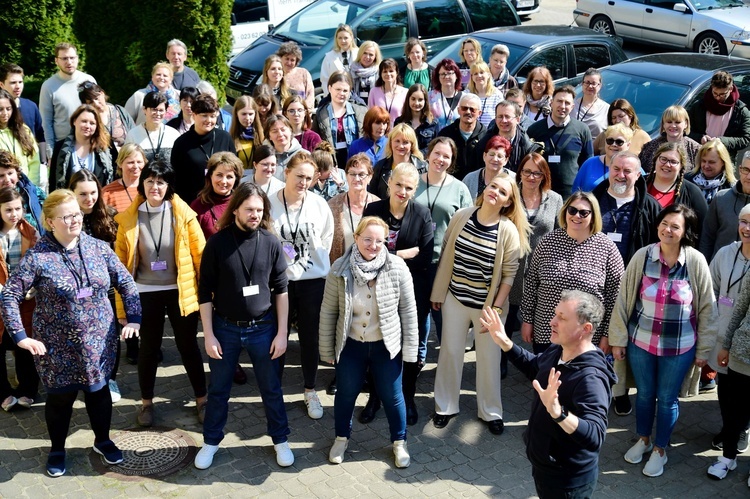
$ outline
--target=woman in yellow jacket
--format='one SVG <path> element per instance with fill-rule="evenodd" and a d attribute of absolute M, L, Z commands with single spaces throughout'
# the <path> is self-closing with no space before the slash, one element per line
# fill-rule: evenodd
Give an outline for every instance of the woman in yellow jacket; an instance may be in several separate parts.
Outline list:
<path fill-rule="evenodd" d="M 138 195 L 127 210 L 117 215 L 115 219 L 119 226 L 115 249 L 117 255 L 135 279 L 143 306 L 143 324 L 140 332 L 141 344 L 138 362 L 138 374 L 143 404 L 136 419 L 140 426 L 148 427 L 154 424 L 153 396 L 159 353 L 163 337 L 165 311 L 174 330 L 175 342 L 195 394 L 198 419 L 202 424 L 205 411 L 207 391 L 203 362 L 196 338 L 199 313 L 197 294 L 197 280 L 205 239 L 194 211 L 174 193 L 175 172 L 169 165 L 156 160 L 143 170 L 138 185 Z M 125 314 L 118 299 L 118 318 L 123 319 Z"/>

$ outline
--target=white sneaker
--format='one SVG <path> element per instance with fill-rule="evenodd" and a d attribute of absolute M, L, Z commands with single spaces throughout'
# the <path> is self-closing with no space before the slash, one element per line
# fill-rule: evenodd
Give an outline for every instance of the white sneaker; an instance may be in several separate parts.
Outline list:
<path fill-rule="evenodd" d="M 214 445 L 204 444 L 204 445 L 197 454 L 194 461 L 194 466 L 198 469 L 205 469 L 209 468 L 212 464 L 214 457 L 219 448 L 219 445 Z"/>
<path fill-rule="evenodd" d="M 276 460 L 278 465 L 282 467 L 286 467 L 290 466 L 294 463 L 295 459 L 292 451 L 287 441 L 282 443 L 276 444 L 275 443 L 274 447 L 276 454 Z"/>
<path fill-rule="evenodd" d="M 336 437 L 336 438 L 329 452 L 329 462 L 336 464 L 341 464 L 343 461 L 345 452 L 348 446 L 348 438 L 344 437 Z"/>
<path fill-rule="evenodd" d="M 649 444 L 645 444 L 642 439 L 638 438 L 637 442 L 628 450 L 624 456 L 624 459 L 628 462 L 632 464 L 637 464 L 641 462 L 644 454 L 653 451 L 653 445 L 650 441 Z"/>
<path fill-rule="evenodd" d="M 111 395 L 111 399 L 113 403 L 115 403 L 121 400 L 121 393 L 117 384 L 115 380 L 109 380 L 108 384 Z"/>
<path fill-rule="evenodd" d="M 395 458 L 395 464 L 397 468 L 407 468 L 410 464 L 410 456 L 408 452 L 405 440 L 399 440 L 394 442 L 393 443 L 393 451 Z"/>
<path fill-rule="evenodd" d="M 737 466 L 737 462 L 736 459 L 730 459 L 720 456 L 717 461 L 708 468 L 707 473 L 709 477 L 718 480 L 720 480 L 726 477 L 729 471 L 735 470 Z"/>
<path fill-rule="evenodd" d="M 4 399 L 0 405 L 0 406 L 4 411 L 9 412 L 18 402 L 17 398 L 11 395 L 10 395 L 5 399 Z"/>
<path fill-rule="evenodd" d="M 18 405 L 26 409 L 30 409 L 34 402 L 34 400 L 28 397 L 22 396 L 18 398 Z"/>
<path fill-rule="evenodd" d="M 664 471 L 664 465 L 668 462 L 666 451 L 663 456 L 657 451 L 655 449 L 651 454 L 650 458 L 643 470 L 643 474 L 650 477 L 657 477 L 662 475 Z"/>
<path fill-rule="evenodd" d="M 318 419 L 322 418 L 323 414 L 323 408 L 321 403 L 315 390 L 307 392 L 306 390 L 304 397 L 305 403 L 307 407 L 308 415 L 312 419 Z"/>

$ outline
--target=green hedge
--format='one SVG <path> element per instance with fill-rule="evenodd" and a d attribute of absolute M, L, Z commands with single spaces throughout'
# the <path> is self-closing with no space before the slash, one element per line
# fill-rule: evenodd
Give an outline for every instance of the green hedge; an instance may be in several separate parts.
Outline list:
<path fill-rule="evenodd" d="M 145 87 L 150 79 L 151 68 L 156 62 L 165 60 L 166 43 L 173 38 L 180 38 L 189 47 L 188 64 L 216 87 L 221 100 L 228 77 L 226 61 L 232 46 L 230 19 L 232 0 L 188 0 L 166 1 L 142 0 L 120 1 L 84 0 L 16 0 L 12 9 L 0 13 L 0 26 L 8 26 L 0 40 L 0 62 L 15 62 L 24 67 L 26 74 L 45 79 L 55 71 L 53 46 L 60 41 L 72 41 L 78 45 L 82 63 L 80 68 L 93 75 L 109 95 L 112 102 L 123 104 L 135 90 Z M 37 100 L 38 96 L 26 91 L 25 96 Z"/>

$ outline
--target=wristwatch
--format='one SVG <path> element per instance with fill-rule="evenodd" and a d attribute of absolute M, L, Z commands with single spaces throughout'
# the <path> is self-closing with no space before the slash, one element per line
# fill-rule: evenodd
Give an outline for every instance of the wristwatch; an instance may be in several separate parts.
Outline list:
<path fill-rule="evenodd" d="M 565 420 L 568 416 L 568 414 L 565 408 L 561 406 L 561 414 L 557 418 L 553 418 L 554 423 L 560 423 Z"/>
<path fill-rule="evenodd" d="M 492 309 L 495 310 L 497 312 L 499 316 L 502 316 L 503 312 L 503 310 L 501 307 L 495 306 L 493 304 Z"/>

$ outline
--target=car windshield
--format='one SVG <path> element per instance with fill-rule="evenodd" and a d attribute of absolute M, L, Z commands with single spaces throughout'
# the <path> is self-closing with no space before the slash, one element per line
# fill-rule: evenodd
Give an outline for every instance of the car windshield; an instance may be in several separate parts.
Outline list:
<path fill-rule="evenodd" d="M 365 10 L 363 6 L 340 0 L 320 0 L 310 5 L 288 19 L 273 30 L 272 36 L 286 40 L 291 40 L 304 45 L 321 45 L 332 39 L 336 30 L 340 24 L 348 24 Z"/>
<path fill-rule="evenodd" d="M 442 60 L 446 58 L 450 58 L 457 62 L 460 61 L 459 53 L 459 49 L 464 39 L 464 37 L 450 44 L 448 47 L 437 53 L 435 57 L 431 59 L 430 63 L 433 67 Z M 505 43 L 510 52 L 506 66 L 509 70 L 515 67 L 518 60 L 525 55 L 529 48 Z M 502 42 L 498 40 L 493 40 L 481 37 L 474 37 L 480 42 L 482 54 L 484 60 L 489 63 L 490 53 L 493 46 Z"/>
<path fill-rule="evenodd" d="M 601 79 L 604 83 L 600 92 L 600 98 L 607 102 L 611 102 L 616 99 L 622 98 L 633 104 L 641 127 L 650 135 L 659 129 L 662 112 L 671 104 L 679 101 L 689 90 L 688 86 L 666 81 L 657 80 L 652 77 L 641 77 L 609 70 L 603 70 Z"/>
<path fill-rule="evenodd" d="M 744 5 L 743 0 L 695 0 L 691 2 L 695 9 L 699 11 L 708 10 L 737 7 L 740 7 Z"/>

